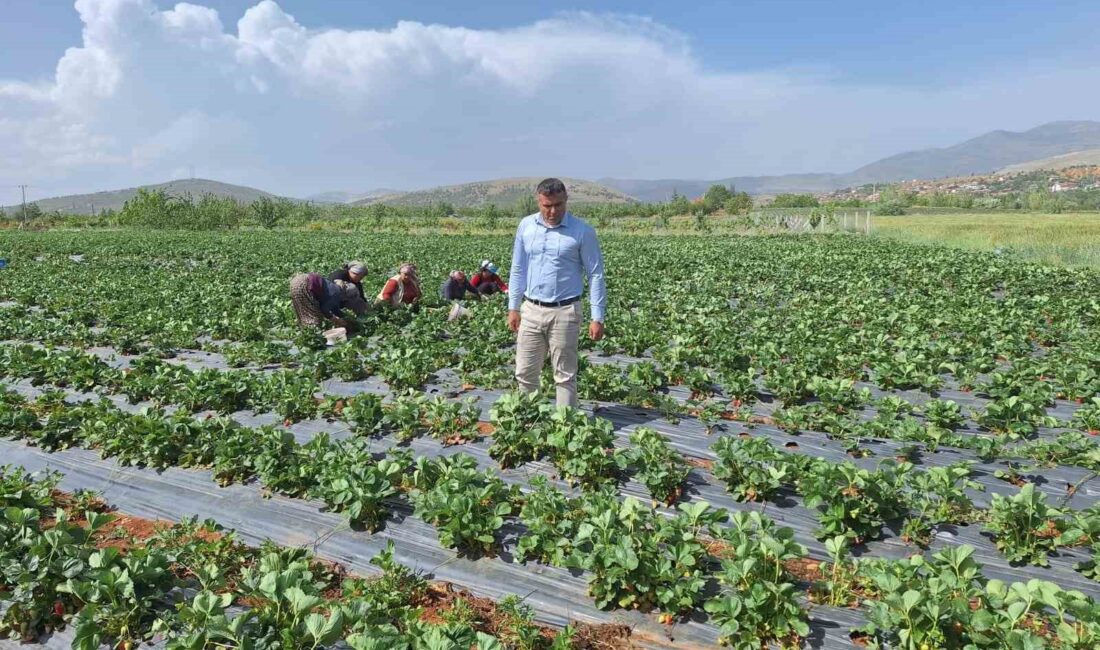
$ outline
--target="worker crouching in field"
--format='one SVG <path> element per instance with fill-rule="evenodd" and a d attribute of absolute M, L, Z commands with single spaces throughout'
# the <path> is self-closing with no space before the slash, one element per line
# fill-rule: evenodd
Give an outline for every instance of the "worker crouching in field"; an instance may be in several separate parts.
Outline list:
<path fill-rule="evenodd" d="M 382 290 L 377 297 L 377 301 L 395 307 L 402 305 L 411 305 L 417 303 L 422 295 L 416 267 L 410 263 L 401 264 L 398 274 L 388 279 Z"/>
<path fill-rule="evenodd" d="M 353 284 L 357 288 L 360 299 L 366 300 L 362 282 L 367 273 L 367 268 L 364 263 L 357 261 L 351 261 L 329 274 L 329 279 L 333 281 L 344 281 Z"/>
<path fill-rule="evenodd" d="M 295 274 L 290 283 L 290 297 L 299 327 L 319 327 L 329 322 L 335 327 L 344 327 L 351 331 L 353 324 L 345 315 L 343 310 L 347 309 L 360 316 L 367 311 L 367 303 L 360 297 L 356 286 L 349 282 L 330 280 L 317 273 Z"/>
<path fill-rule="evenodd" d="M 468 292 L 472 297 L 476 298 L 480 297 L 475 289 L 467 278 L 464 272 L 460 270 L 456 270 L 451 272 L 448 278 L 442 285 L 440 289 L 441 298 L 446 301 L 460 301 L 465 299 Z"/>
<path fill-rule="evenodd" d="M 502 280 L 498 274 L 498 267 L 488 260 L 483 260 L 478 271 L 470 280 L 470 284 L 479 295 L 491 295 L 497 293 L 504 293 L 508 292 L 508 285 Z"/>

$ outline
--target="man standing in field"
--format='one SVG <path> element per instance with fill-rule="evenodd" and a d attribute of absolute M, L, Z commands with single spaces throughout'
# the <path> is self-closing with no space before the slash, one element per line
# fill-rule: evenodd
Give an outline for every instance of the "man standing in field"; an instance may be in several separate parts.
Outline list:
<path fill-rule="evenodd" d="M 605 277 L 601 251 L 593 228 L 567 211 L 567 193 L 565 185 L 557 178 L 548 178 L 539 184 L 536 191 L 539 212 L 524 218 L 520 223 L 515 237 L 509 285 L 512 289 L 509 296 L 508 326 L 517 335 L 516 376 L 521 390 L 532 393 L 539 388 L 541 372 L 548 352 L 551 358 L 558 406 L 577 406 L 578 343 L 582 317 L 581 301 L 585 276 L 589 280 L 591 315 L 588 331 L 593 341 L 603 338 L 606 303 Z"/>

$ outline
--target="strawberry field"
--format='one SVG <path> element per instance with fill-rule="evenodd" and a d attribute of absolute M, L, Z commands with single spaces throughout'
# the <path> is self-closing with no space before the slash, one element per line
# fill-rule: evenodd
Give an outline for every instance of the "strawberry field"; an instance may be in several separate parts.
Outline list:
<path fill-rule="evenodd" d="M 839 235 L 735 238 L 603 236 L 609 295 L 607 337 L 598 343 L 582 339 L 581 410 L 555 410 L 545 400 L 512 392 L 513 335 L 506 329 L 504 297 L 467 305 L 473 317 L 450 322 L 435 289 L 452 268 L 472 269 L 487 256 L 507 268 L 510 237 L 345 236 L 308 232 L 164 233 L 121 231 L 0 234 L 0 431 L 0 636 L 60 647 L 132 647 L 147 640 L 171 648 L 478 648 L 657 647 L 1096 648 L 1100 641 L 1100 273 L 1030 265 L 993 255 Z M 378 310 L 360 318 L 362 334 L 336 347 L 294 328 L 286 281 L 297 271 L 331 271 L 348 258 L 369 263 L 368 294 L 405 259 L 418 263 L 428 299 L 416 310 Z M 111 523 L 118 516 L 177 522 L 137 538 Z"/>

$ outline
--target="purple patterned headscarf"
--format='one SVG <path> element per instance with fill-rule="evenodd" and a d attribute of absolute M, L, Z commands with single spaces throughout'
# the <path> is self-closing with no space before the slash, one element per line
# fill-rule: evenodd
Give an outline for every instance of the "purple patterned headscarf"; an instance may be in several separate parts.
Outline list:
<path fill-rule="evenodd" d="M 307 287 L 311 295 L 319 299 L 323 294 L 323 279 L 321 275 L 317 273 L 309 273 L 307 277 Z"/>

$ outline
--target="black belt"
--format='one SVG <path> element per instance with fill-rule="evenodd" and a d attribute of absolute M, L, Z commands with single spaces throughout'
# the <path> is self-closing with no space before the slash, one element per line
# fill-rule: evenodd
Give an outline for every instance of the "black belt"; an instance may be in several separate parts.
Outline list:
<path fill-rule="evenodd" d="M 536 300 L 525 296 L 522 298 L 526 301 L 542 307 L 559 307 L 569 305 L 578 301 L 582 298 L 578 296 L 554 302 L 547 302 Z"/>

